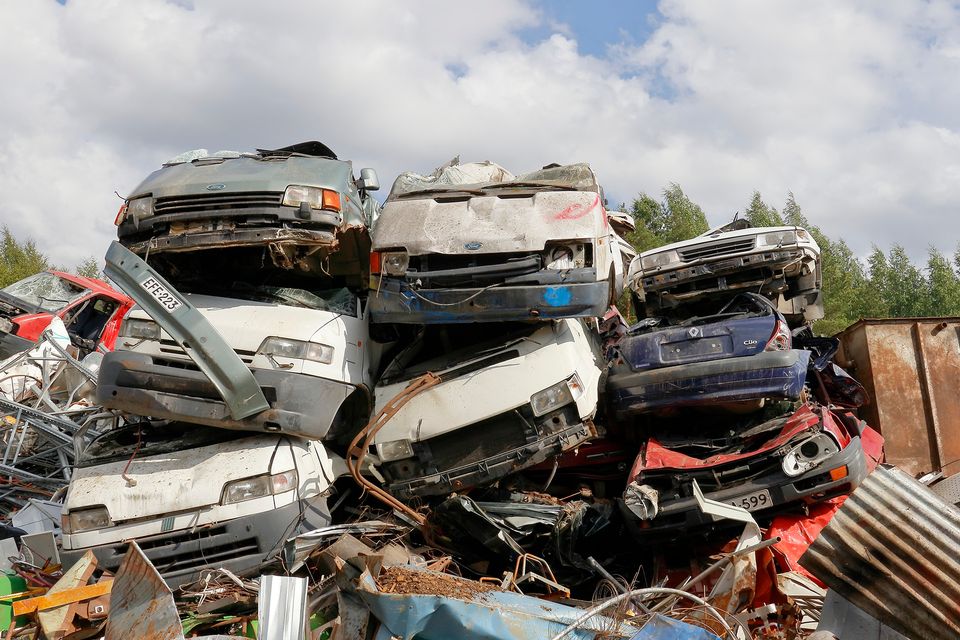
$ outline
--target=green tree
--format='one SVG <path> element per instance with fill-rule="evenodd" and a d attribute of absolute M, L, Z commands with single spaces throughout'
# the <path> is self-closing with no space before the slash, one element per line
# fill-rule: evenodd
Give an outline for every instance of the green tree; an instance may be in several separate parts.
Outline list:
<path fill-rule="evenodd" d="M 754 191 L 751 201 L 745 212 L 743 217 L 748 220 L 753 227 L 771 227 L 784 225 L 784 220 L 776 209 L 766 204 L 763 200 L 759 191 Z"/>
<path fill-rule="evenodd" d="M 927 274 L 928 291 L 927 296 L 927 306 L 922 315 L 933 316 L 953 316 L 960 315 L 960 279 L 950 263 L 935 247 L 931 246 L 928 251 Z"/>
<path fill-rule="evenodd" d="M 80 264 L 75 267 L 74 271 L 77 275 L 92 278 L 104 279 L 104 275 L 101 270 L 99 261 L 95 258 L 91 256 L 83 260 Z"/>
<path fill-rule="evenodd" d="M 640 253 L 663 245 L 688 239 L 703 233 L 709 229 L 706 217 L 701 207 L 689 199 L 678 184 L 672 183 L 663 191 L 663 199 L 659 202 L 644 192 L 633 201 L 630 212 L 634 218 L 637 228 L 627 238 Z"/>
<path fill-rule="evenodd" d="M 37 248 L 34 242 L 29 239 L 23 242 L 19 242 L 5 225 L 2 230 L 2 242 L 0 242 L 0 287 L 6 286 L 12 283 L 50 267 L 49 261 Z"/>

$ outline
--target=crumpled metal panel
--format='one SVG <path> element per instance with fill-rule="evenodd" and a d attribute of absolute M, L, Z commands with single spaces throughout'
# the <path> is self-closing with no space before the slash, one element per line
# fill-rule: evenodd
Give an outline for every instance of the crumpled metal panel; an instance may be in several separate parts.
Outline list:
<path fill-rule="evenodd" d="M 106 624 L 105 640 L 183 640 L 182 627 L 172 593 L 157 570 L 141 550 L 136 541 L 131 541 L 128 552 L 116 574 L 110 600 L 110 613 Z"/>
<path fill-rule="evenodd" d="M 801 558 L 799 563 L 831 588 L 862 610 L 908 637 L 929 640 L 960 638 L 960 510 L 943 502 L 927 488 L 899 469 L 881 466 L 874 471 L 849 498 Z"/>

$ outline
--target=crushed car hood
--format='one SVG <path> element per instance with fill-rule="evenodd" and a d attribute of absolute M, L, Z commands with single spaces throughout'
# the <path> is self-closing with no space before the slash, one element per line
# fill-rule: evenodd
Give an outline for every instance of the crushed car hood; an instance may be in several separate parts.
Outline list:
<path fill-rule="evenodd" d="M 402 248 L 412 255 L 435 253 L 450 254 L 495 253 L 543 250 L 549 240 L 588 240 L 609 234 L 600 195 L 592 192 L 551 191 L 521 193 L 505 193 L 487 196 L 439 195 L 387 201 L 373 233 L 373 250 L 382 250 Z"/>

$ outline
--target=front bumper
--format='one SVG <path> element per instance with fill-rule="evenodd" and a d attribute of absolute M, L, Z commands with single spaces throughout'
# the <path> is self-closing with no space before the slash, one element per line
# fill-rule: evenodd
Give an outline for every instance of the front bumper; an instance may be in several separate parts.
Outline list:
<path fill-rule="evenodd" d="M 196 580 L 204 568 L 225 568 L 239 575 L 253 575 L 281 549 L 286 539 L 298 533 L 304 513 L 309 512 L 316 517 L 307 527 L 314 528 L 330 523 L 325 498 L 318 497 L 267 511 L 197 528 L 193 530 L 181 530 L 137 539 L 138 544 L 172 589 Z M 115 573 L 129 548 L 127 541 L 91 547 L 61 550 L 61 560 L 65 566 L 70 566 L 89 550 L 97 557 L 99 567 Z"/>
<path fill-rule="evenodd" d="M 852 492 L 867 475 L 866 458 L 858 435 L 842 450 L 807 473 L 791 478 L 784 473 L 778 463 L 775 470 L 730 488 L 723 488 L 705 494 L 706 498 L 726 503 L 730 503 L 743 496 L 767 489 L 773 502 L 770 507 L 752 513 L 758 521 L 768 520 L 792 505 L 810 504 Z M 633 512 L 622 499 L 618 500 L 623 515 L 632 534 L 640 539 L 677 537 L 694 530 L 715 527 L 724 527 L 725 523 L 736 525 L 741 524 L 733 521 L 718 520 L 700 510 L 695 498 L 691 496 L 660 502 L 658 515 L 651 520 L 644 519 L 641 514 Z M 832 480 L 829 471 L 846 465 L 848 475 L 837 480 Z M 683 470 L 676 470 L 679 476 Z"/>
<path fill-rule="evenodd" d="M 509 474 L 533 466 L 597 436 L 593 422 L 578 417 L 575 403 L 535 419 L 520 415 L 518 410 L 412 445 L 417 457 L 384 463 L 381 468 L 388 480 L 388 490 L 401 499 L 410 499 L 417 496 L 442 495 L 493 482 Z"/>
<path fill-rule="evenodd" d="M 403 278 L 386 277 L 373 279 L 370 300 L 371 321 L 379 323 L 401 323 L 432 324 L 537 320 L 577 317 L 601 317 L 609 306 L 610 286 L 606 280 L 600 281 L 462 288 L 415 289 Z"/>
<path fill-rule="evenodd" d="M 254 369 L 250 370 L 271 407 L 255 415 L 239 420 L 233 418 L 214 385 L 202 372 L 155 363 L 150 355 L 124 351 L 105 354 L 100 370 L 97 388 L 97 402 L 105 407 L 140 415 L 239 430 L 279 432 L 311 439 L 322 439 L 333 425 L 341 405 L 357 388 L 350 384 L 303 374 L 276 370 Z"/>
<path fill-rule="evenodd" d="M 750 287 L 769 279 L 773 275 L 782 275 L 785 269 L 800 262 L 805 258 L 815 260 L 800 248 L 787 250 L 767 250 L 724 259 L 719 259 L 661 271 L 654 271 L 649 275 L 644 274 L 640 279 L 644 291 L 649 293 L 671 290 L 669 295 L 678 301 L 707 292 Z M 693 283 L 710 278 L 710 281 L 698 285 Z M 736 278 L 727 277 L 735 274 Z"/>
<path fill-rule="evenodd" d="M 767 398 L 798 399 L 804 386 L 809 360 L 809 352 L 801 350 L 766 352 L 747 356 L 674 366 L 632 373 L 626 365 L 616 366 L 607 379 L 606 388 L 613 409 L 621 417 L 661 408 L 691 406 Z"/>

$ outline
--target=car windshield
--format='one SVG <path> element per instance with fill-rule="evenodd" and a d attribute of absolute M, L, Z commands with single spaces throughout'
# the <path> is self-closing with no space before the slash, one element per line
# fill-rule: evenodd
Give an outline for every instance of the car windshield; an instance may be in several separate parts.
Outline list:
<path fill-rule="evenodd" d="M 331 289 L 310 291 L 291 287 L 281 287 L 266 285 L 255 285 L 239 282 L 234 284 L 231 290 L 233 295 L 247 299 L 258 301 L 276 302 L 284 305 L 295 306 L 353 316 L 357 314 L 357 296 L 345 287 Z"/>
<path fill-rule="evenodd" d="M 183 423 L 173 423 L 157 425 L 144 422 L 109 431 L 95 439 L 82 453 L 78 461 L 79 467 L 89 467 L 129 459 L 135 454 L 139 458 L 155 455 L 169 453 L 229 442 L 242 437 L 251 437 L 249 432 L 215 428 Z"/>
<path fill-rule="evenodd" d="M 87 294 L 89 290 L 49 272 L 42 272 L 17 282 L 2 289 L 3 293 L 44 311 L 55 312 L 65 307 L 73 301 Z"/>

